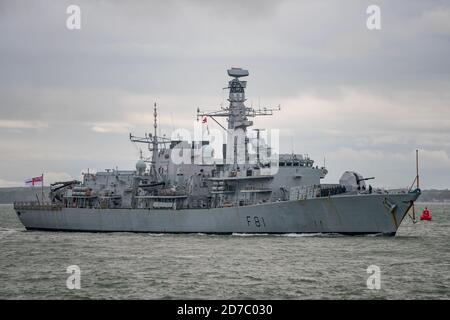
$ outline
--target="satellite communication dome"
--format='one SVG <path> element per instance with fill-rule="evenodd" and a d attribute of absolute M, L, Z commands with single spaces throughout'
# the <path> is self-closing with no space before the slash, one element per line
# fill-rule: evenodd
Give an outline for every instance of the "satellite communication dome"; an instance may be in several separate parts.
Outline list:
<path fill-rule="evenodd" d="M 213 147 L 209 145 L 204 145 L 202 149 L 203 155 L 203 159 L 206 160 L 210 160 L 214 158 L 214 149 Z"/>
<path fill-rule="evenodd" d="M 136 164 L 136 170 L 137 170 L 139 174 L 141 174 L 145 171 L 147 166 L 144 160 L 140 159 L 142 160 L 138 160 Z"/>

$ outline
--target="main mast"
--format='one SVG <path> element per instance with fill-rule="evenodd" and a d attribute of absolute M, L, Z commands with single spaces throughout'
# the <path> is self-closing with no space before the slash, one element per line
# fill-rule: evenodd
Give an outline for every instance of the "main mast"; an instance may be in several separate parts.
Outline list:
<path fill-rule="evenodd" d="M 157 106 L 155 101 L 154 106 L 154 132 L 152 144 L 152 152 L 151 173 L 152 175 L 153 173 L 156 178 L 156 180 L 159 180 L 158 171 L 157 169 L 158 165 L 158 147 L 157 126 Z"/>
<path fill-rule="evenodd" d="M 158 152 L 159 154 L 159 145 L 165 144 L 170 142 L 170 139 L 163 137 L 159 137 L 157 134 L 157 126 L 158 128 L 157 119 L 157 105 L 155 101 L 153 111 L 154 120 L 153 127 L 154 128 L 153 133 L 149 133 L 142 137 L 135 136 L 130 133 L 130 139 L 132 142 L 143 143 L 148 145 L 148 149 L 151 153 L 151 159 L 145 161 L 150 162 L 150 174 L 155 182 L 160 182 L 162 179 L 159 173 L 159 165 L 160 167 Z"/>
<path fill-rule="evenodd" d="M 247 82 L 240 79 L 249 75 L 249 71 L 241 68 L 232 68 L 227 70 L 229 76 L 234 78 L 228 82 L 228 87 L 224 88 L 229 90 L 229 106 L 216 111 L 205 111 L 197 110 L 197 117 L 209 117 L 219 124 L 221 127 L 225 129 L 215 118 L 218 117 L 224 117 L 228 120 L 227 141 L 227 148 L 226 152 L 227 164 L 232 164 L 236 167 L 239 164 L 247 163 L 248 159 L 248 139 L 246 135 L 247 128 L 253 125 L 253 121 L 248 120 L 251 117 L 273 115 L 273 111 L 281 109 L 279 107 L 276 109 L 265 108 L 261 109 L 255 109 L 251 107 L 246 107 L 245 104 L 246 99 L 245 92 Z M 244 154 L 244 159 L 241 158 Z"/>

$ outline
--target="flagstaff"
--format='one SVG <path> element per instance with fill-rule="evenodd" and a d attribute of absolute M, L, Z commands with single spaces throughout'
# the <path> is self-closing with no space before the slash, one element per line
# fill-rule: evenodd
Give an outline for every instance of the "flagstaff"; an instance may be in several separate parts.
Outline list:
<path fill-rule="evenodd" d="M 42 202 L 44 205 L 45 200 L 44 202 L 44 175 L 42 172 L 41 179 L 41 196 Z"/>

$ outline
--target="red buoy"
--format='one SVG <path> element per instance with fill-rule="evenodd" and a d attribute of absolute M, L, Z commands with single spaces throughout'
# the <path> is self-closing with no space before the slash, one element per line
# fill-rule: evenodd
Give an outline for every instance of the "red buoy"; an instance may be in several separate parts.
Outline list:
<path fill-rule="evenodd" d="M 425 209 L 424 209 L 420 218 L 420 220 L 431 221 L 432 219 L 432 218 L 428 209 L 427 208 L 426 206 Z"/>

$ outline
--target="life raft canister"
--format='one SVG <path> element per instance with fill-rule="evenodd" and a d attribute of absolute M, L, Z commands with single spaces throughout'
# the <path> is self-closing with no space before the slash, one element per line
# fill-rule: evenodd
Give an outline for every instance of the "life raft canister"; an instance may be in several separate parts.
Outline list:
<path fill-rule="evenodd" d="M 420 220 L 431 221 L 432 219 L 429 211 L 426 206 L 426 208 L 423 211 L 421 216 L 420 219 Z"/>

